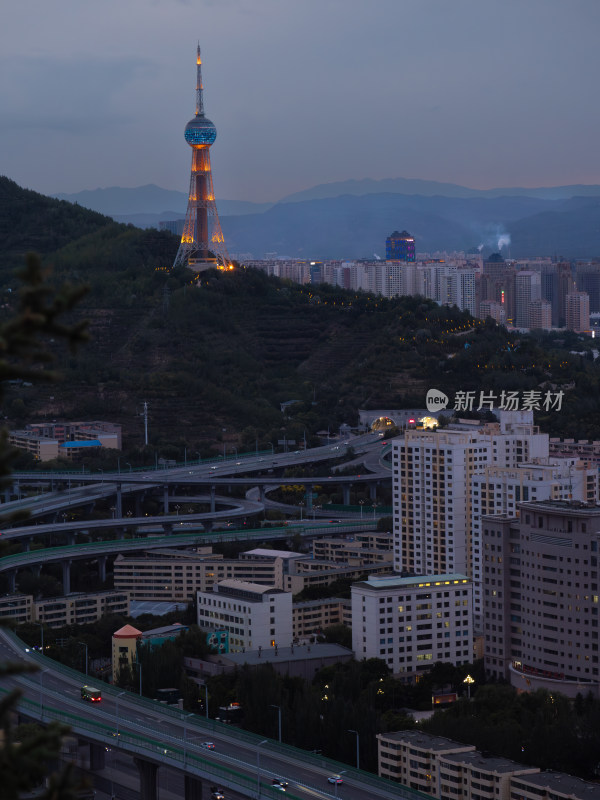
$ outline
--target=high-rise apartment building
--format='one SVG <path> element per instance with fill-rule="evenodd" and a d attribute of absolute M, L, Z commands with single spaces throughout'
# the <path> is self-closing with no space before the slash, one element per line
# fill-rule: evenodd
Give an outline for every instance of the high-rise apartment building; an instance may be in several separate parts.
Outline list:
<path fill-rule="evenodd" d="M 532 327 L 531 322 L 531 310 L 533 301 L 541 301 L 541 276 L 539 272 L 529 271 L 524 270 L 516 273 L 515 280 L 515 319 L 514 323 L 515 327 L 528 329 Z"/>
<path fill-rule="evenodd" d="M 600 263 L 594 262 L 590 263 L 577 263 L 575 270 L 575 282 L 577 290 L 585 292 L 589 295 L 589 305 L 590 313 L 595 313 L 600 312 Z"/>
<path fill-rule="evenodd" d="M 580 333 L 585 332 L 590 330 L 590 304 L 589 295 L 585 292 L 580 291 L 578 292 L 572 292 L 566 295 L 565 302 L 565 325 L 567 329 Z"/>
<path fill-rule="evenodd" d="M 552 306 L 549 301 L 541 299 L 532 301 L 529 306 L 529 328 L 532 329 L 551 330 L 552 326 Z"/>
<path fill-rule="evenodd" d="M 598 555 L 600 543 L 600 508 L 596 505 L 556 500 L 519 504 L 519 517 L 485 516 L 482 521 L 485 575 L 484 605 L 485 665 L 487 674 L 509 679 L 518 689 L 529 690 L 544 688 L 573 697 L 578 693 L 600 697 Z"/>
<path fill-rule="evenodd" d="M 511 468 L 488 466 L 479 474 L 473 476 L 471 486 L 472 528 L 471 538 L 473 554 L 472 565 L 472 574 L 474 594 L 474 624 L 477 631 L 482 630 L 483 591 L 487 575 L 486 571 L 487 565 L 483 562 L 482 527 L 482 518 L 493 514 L 508 517 L 518 516 L 519 503 L 525 501 L 560 500 L 574 500 L 586 503 L 596 503 L 600 500 L 598 468 L 593 464 L 572 457 L 543 459 L 544 463 L 524 463 Z"/>
<path fill-rule="evenodd" d="M 473 476 L 484 472 L 487 466 L 512 467 L 532 459 L 548 457 L 548 436 L 534 426 L 532 412 L 500 411 L 500 423 L 462 423 L 437 431 L 408 430 L 404 437 L 393 441 L 394 529 L 394 569 L 398 572 L 407 571 L 419 574 L 438 574 L 455 572 L 473 575 L 472 559 L 480 554 L 472 548 L 472 514 L 471 491 Z"/>

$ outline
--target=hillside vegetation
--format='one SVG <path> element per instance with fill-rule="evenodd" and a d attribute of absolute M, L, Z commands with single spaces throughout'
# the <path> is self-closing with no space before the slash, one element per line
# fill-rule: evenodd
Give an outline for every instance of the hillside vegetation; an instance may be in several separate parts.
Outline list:
<path fill-rule="evenodd" d="M 11 314 L 11 293 L 17 286 L 9 268 L 26 244 L 35 246 L 34 230 L 47 232 L 37 237 L 40 251 L 55 280 L 89 285 L 90 291 L 77 314 L 90 320 L 91 342 L 76 356 L 57 353 L 64 381 L 51 387 L 11 386 L 3 411 L 11 426 L 46 418 L 104 418 L 123 423 L 125 447 L 142 446 L 142 403 L 148 401 L 150 441 L 153 447 L 188 448 L 189 457 L 219 441 L 234 447 L 274 444 L 285 436 L 299 440 L 321 429 L 336 429 L 340 422 L 356 423 L 358 408 L 423 407 L 426 390 L 434 386 L 448 392 L 485 388 L 517 390 L 572 384 L 562 412 L 549 414 L 544 421 L 553 432 L 589 438 L 600 437 L 599 371 L 590 356 L 569 353 L 591 347 L 574 335 L 515 336 L 492 323 L 471 319 L 468 314 L 414 296 L 390 300 L 328 286 L 300 286 L 240 268 L 227 274 L 209 270 L 198 283 L 188 269 L 170 269 L 179 242 L 167 233 L 116 224 L 95 213 L 23 190 L 5 179 L 0 180 L 0 205 L 16 209 L 9 220 L 0 214 L 0 289 L 4 314 Z M 297 402 L 282 413 L 281 404 L 291 400 Z"/>

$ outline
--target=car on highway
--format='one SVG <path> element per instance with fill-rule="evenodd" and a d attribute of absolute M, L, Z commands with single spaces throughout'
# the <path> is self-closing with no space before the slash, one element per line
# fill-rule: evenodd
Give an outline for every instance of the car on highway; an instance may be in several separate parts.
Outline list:
<path fill-rule="evenodd" d="M 211 786 L 211 794 L 210 796 L 211 800 L 225 800 L 225 795 L 221 789 L 215 786 Z"/>
<path fill-rule="evenodd" d="M 206 742 L 202 742 L 201 747 L 205 749 L 212 750 L 216 749 L 215 748 L 215 744 L 213 742 L 209 741 L 204 741 Z"/>
<path fill-rule="evenodd" d="M 272 788 L 276 790 L 277 791 L 281 791 L 285 792 L 288 785 L 289 784 L 285 781 L 273 778 L 272 780 Z"/>
<path fill-rule="evenodd" d="M 341 776 L 336 774 L 337 775 L 332 775 L 327 778 L 328 783 L 338 785 L 343 783 L 343 780 Z"/>

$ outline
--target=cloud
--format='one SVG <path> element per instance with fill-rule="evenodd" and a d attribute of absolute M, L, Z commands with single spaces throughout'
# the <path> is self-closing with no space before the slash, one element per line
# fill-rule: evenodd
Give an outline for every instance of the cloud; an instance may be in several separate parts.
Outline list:
<path fill-rule="evenodd" d="M 82 59 L 71 57 L 31 57 L 27 58 L 0 58 L 0 105 L 3 110 L 0 132 L 13 131 L 61 131 L 79 135 L 127 123 L 135 118 L 124 100 L 143 70 L 153 69 L 150 64 L 140 58 Z"/>

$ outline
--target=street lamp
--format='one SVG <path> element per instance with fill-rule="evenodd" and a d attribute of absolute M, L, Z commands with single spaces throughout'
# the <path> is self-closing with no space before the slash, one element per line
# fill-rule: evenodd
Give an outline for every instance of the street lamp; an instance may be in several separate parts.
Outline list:
<path fill-rule="evenodd" d="M 99 468 L 99 470 L 101 473 L 102 474 L 101 481 L 102 483 L 104 480 L 104 470 L 101 468 Z"/>
<path fill-rule="evenodd" d="M 372 506 L 373 510 L 373 519 L 375 519 L 375 515 L 376 509 L 379 504 L 377 502 L 373 502 Z"/>
<path fill-rule="evenodd" d="M 299 503 L 300 511 L 300 521 L 302 521 L 303 517 L 303 511 L 304 501 L 301 500 Z"/>
<path fill-rule="evenodd" d="M 360 518 L 362 522 L 363 516 L 363 506 L 366 500 L 362 499 L 360 501 L 359 499 L 360 509 Z"/>
<path fill-rule="evenodd" d="M 338 784 L 336 780 L 335 787 L 335 796 L 337 799 L 338 795 Z M 347 770 L 342 770 L 337 773 L 340 778 L 346 771 Z"/>
<path fill-rule="evenodd" d="M 463 681 L 463 683 L 467 684 L 468 698 L 470 701 L 471 697 L 471 685 L 475 683 L 475 680 L 468 674 Z"/>
<path fill-rule="evenodd" d="M 44 632 L 43 623 L 41 622 L 37 622 L 32 620 L 32 624 L 39 626 L 41 631 L 41 647 L 42 655 L 44 652 Z"/>
<path fill-rule="evenodd" d="M 45 672 L 49 671 L 49 667 L 40 672 L 40 721 L 43 721 L 43 677 Z"/>
<path fill-rule="evenodd" d="M 260 746 L 268 742 L 268 739 L 265 739 L 260 742 L 257 745 L 257 797 L 260 798 Z"/>
<path fill-rule="evenodd" d="M 355 730 L 351 729 L 347 729 L 349 733 L 354 733 L 356 736 L 356 768 L 360 770 L 359 749 L 359 732 Z"/>
<path fill-rule="evenodd" d="M 78 640 L 78 644 L 83 645 L 85 648 L 85 671 L 86 677 L 88 674 L 88 647 L 87 643 L 79 641 Z"/>
<path fill-rule="evenodd" d="M 142 695 L 142 666 L 138 659 L 135 663 L 137 664 L 139 675 L 139 692 L 140 698 Z"/>
<path fill-rule="evenodd" d="M 280 744 L 282 741 L 282 717 L 281 706 L 274 704 L 270 704 L 270 708 L 271 707 L 278 709 L 278 740 Z"/>
<path fill-rule="evenodd" d="M 209 717 L 208 702 L 208 687 L 206 683 L 203 684 L 204 687 L 205 693 L 205 714 L 207 721 Z"/>
<path fill-rule="evenodd" d="M 187 736 L 187 721 L 189 717 L 194 716 L 193 712 L 191 712 L 183 717 L 183 723 L 184 730 L 183 751 L 183 763 L 185 767 L 186 761 Z"/>
<path fill-rule="evenodd" d="M 121 693 L 117 695 L 115 700 L 116 706 L 115 716 L 116 722 L 116 732 L 117 742 L 118 744 L 119 728 L 119 698 L 125 694 L 126 694 L 126 691 L 122 691 Z"/>

